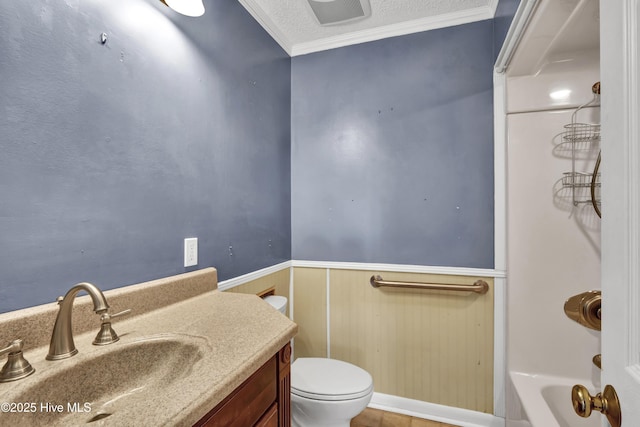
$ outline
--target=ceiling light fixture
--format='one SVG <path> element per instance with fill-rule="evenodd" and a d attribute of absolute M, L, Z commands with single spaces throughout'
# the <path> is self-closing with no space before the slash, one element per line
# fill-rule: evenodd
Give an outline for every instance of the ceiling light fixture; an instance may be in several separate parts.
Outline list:
<path fill-rule="evenodd" d="M 202 0 L 159 0 L 164 4 L 175 11 L 181 14 L 192 17 L 198 17 L 204 15 L 205 9 Z"/>

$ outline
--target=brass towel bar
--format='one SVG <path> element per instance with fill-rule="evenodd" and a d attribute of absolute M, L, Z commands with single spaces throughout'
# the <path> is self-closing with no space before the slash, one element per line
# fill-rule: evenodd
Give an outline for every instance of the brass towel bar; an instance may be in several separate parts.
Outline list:
<path fill-rule="evenodd" d="M 473 292 L 481 294 L 487 293 L 489 286 L 484 280 L 478 280 L 472 285 L 451 284 L 443 283 L 426 283 L 410 282 L 388 281 L 383 280 L 381 276 L 371 276 L 370 283 L 374 288 L 383 287 L 414 288 L 419 289 L 453 291 L 466 292 Z"/>

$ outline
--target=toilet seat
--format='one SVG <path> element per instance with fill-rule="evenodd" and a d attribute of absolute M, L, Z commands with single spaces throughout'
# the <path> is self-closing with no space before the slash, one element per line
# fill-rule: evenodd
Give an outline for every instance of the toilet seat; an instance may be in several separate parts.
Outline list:
<path fill-rule="evenodd" d="M 322 358 L 299 358 L 291 365 L 291 392 L 298 396 L 316 400 L 331 401 L 338 401 L 356 399 L 366 396 L 373 391 L 373 381 L 371 375 L 366 371 L 354 365 L 339 360 Z"/>

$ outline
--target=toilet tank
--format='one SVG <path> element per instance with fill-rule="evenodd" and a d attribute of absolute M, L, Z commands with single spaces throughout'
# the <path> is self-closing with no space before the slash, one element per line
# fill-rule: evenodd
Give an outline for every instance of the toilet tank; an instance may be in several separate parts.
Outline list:
<path fill-rule="evenodd" d="M 264 300 L 270 304 L 273 307 L 279 311 L 283 314 L 286 315 L 287 298 L 282 296 L 269 295 L 269 296 L 264 297 Z"/>

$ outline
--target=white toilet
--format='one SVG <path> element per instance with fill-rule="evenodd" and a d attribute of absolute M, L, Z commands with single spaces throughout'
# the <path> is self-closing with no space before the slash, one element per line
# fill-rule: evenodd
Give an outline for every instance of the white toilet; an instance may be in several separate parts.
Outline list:
<path fill-rule="evenodd" d="M 339 360 L 323 358 L 297 358 L 291 366 L 291 410 L 293 427 L 349 427 L 351 420 L 366 408 L 373 395 L 373 379 L 368 372 L 352 364 Z M 287 298 L 280 296 L 269 296 L 264 299 L 284 314 L 286 310 Z"/>
<path fill-rule="evenodd" d="M 269 295 L 263 298 L 263 299 L 276 309 L 286 316 L 287 297 L 273 295 Z"/>
<path fill-rule="evenodd" d="M 373 381 L 371 375 L 366 371 L 352 364 L 338 360 L 323 358 L 297 358 L 291 366 L 291 401 L 292 427 L 349 427 L 351 420 L 366 408 L 373 395 Z"/>

